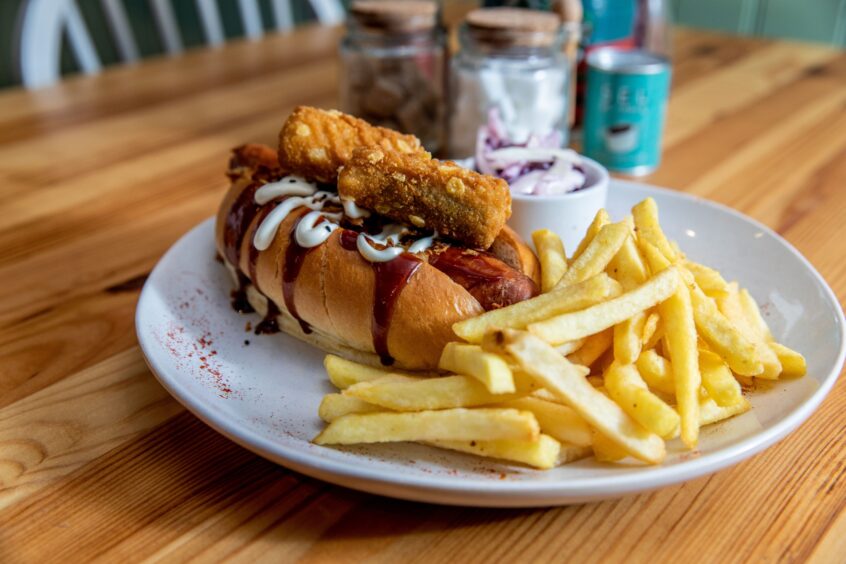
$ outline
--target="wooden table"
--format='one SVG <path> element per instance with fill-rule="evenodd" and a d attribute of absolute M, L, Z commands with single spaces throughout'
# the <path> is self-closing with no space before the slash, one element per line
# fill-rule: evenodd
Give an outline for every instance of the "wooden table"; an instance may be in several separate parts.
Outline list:
<path fill-rule="evenodd" d="M 222 172 L 229 148 L 248 140 L 272 143 L 283 119 L 296 104 L 333 105 L 336 85 L 335 30 L 307 28 L 286 36 L 143 63 L 35 93 L 11 91 L 0 94 L 0 521 L 0 561 L 32 561 L 176 559 L 304 560 L 460 562 L 466 560 L 654 560 L 692 561 L 839 559 L 846 557 L 846 382 L 841 381 L 809 422 L 777 446 L 729 470 L 655 493 L 601 503 L 544 510 L 498 510 L 431 506 L 366 495 L 309 479 L 263 460 L 208 429 L 166 394 L 147 369 L 135 340 L 133 316 L 139 289 L 158 258 L 182 233 L 213 213 L 226 185 Z M 809 258 L 842 298 L 846 295 L 846 54 L 822 47 L 681 30 L 675 42 L 676 62 L 664 165 L 648 180 L 726 203 L 773 227 Z"/>

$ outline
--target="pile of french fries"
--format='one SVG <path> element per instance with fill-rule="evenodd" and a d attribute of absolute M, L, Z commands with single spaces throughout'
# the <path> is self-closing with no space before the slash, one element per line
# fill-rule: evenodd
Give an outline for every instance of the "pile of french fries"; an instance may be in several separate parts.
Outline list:
<path fill-rule="evenodd" d="M 665 441 L 678 437 L 688 449 L 696 449 L 700 428 L 750 410 L 743 386 L 750 386 L 756 378 L 770 380 L 803 376 L 807 367 L 802 355 L 775 341 L 753 298 L 735 282 L 727 283 L 717 271 L 689 260 L 661 230 L 656 203 L 650 198 L 636 205 L 627 219 L 613 224 L 604 209 L 598 213 L 571 259 L 567 259 L 561 240 L 547 229 L 533 233 L 542 268 L 542 295 L 453 325 L 460 340 L 446 345 L 438 366 L 449 375 L 406 373 L 364 366 L 329 354 L 324 361 L 330 380 L 341 391 L 324 396 L 318 415 L 329 424 L 313 441 L 325 445 L 412 441 L 545 469 L 592 455 L 599 461 L 610 462 L 632 457 L 648 464 L 660 464 L 666 456 Z"/>

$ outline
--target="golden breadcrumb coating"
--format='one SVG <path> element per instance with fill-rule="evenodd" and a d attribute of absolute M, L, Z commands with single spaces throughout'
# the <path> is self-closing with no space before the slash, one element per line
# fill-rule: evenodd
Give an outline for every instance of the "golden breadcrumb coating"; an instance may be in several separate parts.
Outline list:
<path fill-rule="evenodd" d="M 356 148 L 364 146 L 379 146 L 386 152 L 413 153 L 427 154 L 416 137 L 402 134 L 392 130 L 371 125 L 362 120 L 335 110 L 324 110 L 301 105 L 288 117 L 279 135 L 279 161 L 282 166 L 308 178 L 322 182 L 333 183 L 337 180 L 338 171 L 351 157 Z"/>
<path fill-rule="evenodd" d="M 433 159 L 426 154 L 403 154 L 374 147 L 356 149 L 346 166 L 342 169 L 338 179 L 338 191 L 342 198 L 353 200 L 356 204 L 398 222 L 412 225 L 419 228 L 434 229 L 439 233 L 475 248 L 488 249 L 512 212 L 509 186 L 504 180 L 481 174 L 461 167 L 452 162 Z"/>

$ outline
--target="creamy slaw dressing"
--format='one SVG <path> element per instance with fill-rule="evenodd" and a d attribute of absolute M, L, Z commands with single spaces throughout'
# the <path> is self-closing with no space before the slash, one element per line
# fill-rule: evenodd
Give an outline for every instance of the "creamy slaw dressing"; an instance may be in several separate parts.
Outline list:
<path fill-rule="evenodd" d="M 353 219 L 368 217 L 370 212 L 359 207 L 351 200 L 341 198 L 335 193 L 318 190 L 318 186 L 297 175 L 288 175 L 275 182 L 266 184 L 256 191 L 255 202 L 261 206 L 280 198 L 286 198 L 267 215 L 258 227 L 253 238 L 253 246 L 260 251 L 266 250 L 272 243 L 281 224 L 293 210 L 303 207 L 313 210 L 301 218 L 294 233 L 296 243 L 305 248 L 315 247 L 325 242 L 332 233 L 340 227 L 339 223 L 344 215 Z M 378 235 L 359 233 L 356 242 L 359 253 L 369 262 L 388 262 L 407 250 L 399 244 L 401 237 L 411 232 L 408 227 L 397 224 L 387 224 Z M 436 232 L 429 236 L 419 238 L 411 243 L 406 252 L 419 253 L 430 248 L 437 236 Z M 344 212 L 324 212 L 323 207 L 329 203 L 342 206 Z M 375 248 L 372 242 L 384 248 Z"/>

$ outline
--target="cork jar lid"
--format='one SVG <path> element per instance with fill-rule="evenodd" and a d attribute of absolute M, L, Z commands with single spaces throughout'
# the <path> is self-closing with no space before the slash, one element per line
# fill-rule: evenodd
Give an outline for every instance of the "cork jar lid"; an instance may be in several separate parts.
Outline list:
<path fill-rule="evenodd" d="M 437 23 L 438 4 L 431 0 L 354 0 L 350 7 L 350 16 L 358 24 L 368 29 L 389 32 L 409 32 L 422 31 L 434 28 Z"/>
<path fill-rule="evenodd" d="M 555 40 L 561 25 L 560 17 L 554 13 L 520 8 L 483 8 L 471 11 L 466 17 L 466 22 L 468 29 L 477 40 L 501 47 L 512 46 L 535 47 L 542 47 L 551 45 Z"/>

